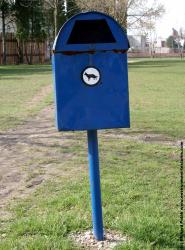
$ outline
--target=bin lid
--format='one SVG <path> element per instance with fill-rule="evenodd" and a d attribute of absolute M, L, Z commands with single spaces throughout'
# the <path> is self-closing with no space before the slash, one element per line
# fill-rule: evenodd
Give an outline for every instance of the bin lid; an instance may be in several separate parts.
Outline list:
<path fill-rule="evenodd" d="M 60 30 L 55 40 L 53 47 L 53 53 L 64 53 L 72 55 L 76 53 L 92 52 L 101 51 L 110 51 L 125 52 L 130 48 L 126 32 L 114 19 L 106 14 L 94 11 L 89 11 L 91 12 L 86 12 L 78 14 L 74 16 L 65 23 Z"/>

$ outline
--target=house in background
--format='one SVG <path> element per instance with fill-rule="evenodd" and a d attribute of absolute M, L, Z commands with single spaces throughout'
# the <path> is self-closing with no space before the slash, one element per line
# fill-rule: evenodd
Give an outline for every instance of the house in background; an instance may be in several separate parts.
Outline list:
<path fill-rule="evenodd" d="M 148 42 L 147 41 L 147 37 L 143 35 L 128 35 L 128 37 L 130 45 L 130 51 L 133 52 L 144 52 L 148 50 L 148 45 L 147 47 Z"/>
<path fill-rule="evenodd" d="M 155 52 L 155 53 L 160 54 L 166 54 L 170 53 L 170 48 L 168 48 L 166 43 L 166 39 L 161 38 L 163 37 L 159 37 L 154 41 L 153 46 L 153 48 Z"/>
<path fill-rule="evenodd" d="M 167 40 L 160 37 L 156 37 L 155 39 L 151 39 L 147 36 L 143 35 L 128 35 L 128 37 L 130 44 L 130 48 L 129 52 L 132 53 L 139 53 L 143 54 L 144 53 L 145 55 L 166 54 L 170 53 L 170 49 L 167 46 L 166 41 Z"/>

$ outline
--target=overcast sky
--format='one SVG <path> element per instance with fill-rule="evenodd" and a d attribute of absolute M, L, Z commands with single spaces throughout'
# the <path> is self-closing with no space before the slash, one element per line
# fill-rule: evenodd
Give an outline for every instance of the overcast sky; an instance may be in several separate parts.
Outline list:
<path fill-rule="evenodd" d="M 182 27 L 185 29 L 185 0 L 158 0 L 158 2 L 160 2 L 164 4 L 166 12 L 162 18 L 158 21 L 157 20 L 156 29 L 157 36 L 160 36 L 164 38 L 168 37 L 172 32 L 172 28 L 174 28 L 178 30 Z"/>

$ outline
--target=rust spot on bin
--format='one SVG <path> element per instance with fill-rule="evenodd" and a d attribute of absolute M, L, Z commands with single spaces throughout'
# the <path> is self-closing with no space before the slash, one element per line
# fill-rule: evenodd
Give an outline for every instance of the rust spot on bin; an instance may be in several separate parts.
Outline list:
<path fill-rule="evenodd" d="M 121 53 L 123 54 L 127 52 L 127 50 L 120 50 L 115 49 L 111 50 L 96 50 L 80 51 L 54 51 L 54 50 L 52 51 L 54 55 L 55 54 L 60 54 L 72 56 L 72 55 L 87 54 L 94 54 L 98 52 L 104 52 L 102 53 L 108 52 Z"/>

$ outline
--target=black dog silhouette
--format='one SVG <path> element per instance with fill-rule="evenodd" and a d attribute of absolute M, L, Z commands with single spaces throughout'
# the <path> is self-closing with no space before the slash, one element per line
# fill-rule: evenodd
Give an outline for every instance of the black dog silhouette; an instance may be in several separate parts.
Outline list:
<path fill-rule="evenodd" d="M 84 75 L 88 78 L 88 82 L 91 78 L 93 79 L 97 79 L 98 76 L 97 76 L 93 74 L 89 74 L 85 72 Z"/>

